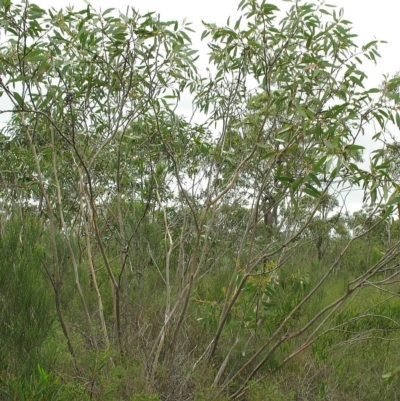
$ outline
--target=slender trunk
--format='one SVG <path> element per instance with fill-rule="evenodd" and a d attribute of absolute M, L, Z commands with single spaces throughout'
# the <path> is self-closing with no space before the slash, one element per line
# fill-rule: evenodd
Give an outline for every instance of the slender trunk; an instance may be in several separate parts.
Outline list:
<path fill-rule="evenodd" d="M 97 281 L 96 275 L 93 263 L 93 255 L 91 247 L 91 234 L 89 228 L 90 223 L 86 217 L 85 207 L 83 202 L 84 196 L 83 185 L 83 178 L 82 173 L 80 169 L 78 169 L 80 177 L 79 188 L 79 194 L 80 206 L 85 234 L 86 242 L 86 248 L 88 260 L 89 269 L 91 280 L 91 284 L 96 293 L 98 310 L 100 321 L 106 347 L 110 346 L 108 332 L 104 316 L 104 311 L 101 294 L 98 286 Z"/>
<path fill-rule="evenodd" d="M 164 322 L 160 333 L 159 340 L 156 346 L 152 369 L 152 375 L 156 372 L 160 355 L 164 345 L 170 321 L 172 315 L 171 308 L 171 294 L 170 271 L 170 265 L 171 257 L 173 249 L 173 243 L 172 236 L 169 229 L 168 224 L 168 220 L 165 208 L 162 205 L 161 198 L 159 193 L 158 182 L 156 189 L 157 199 L 160 207 L 163 211 L 164 222 L 166 229 L 166 244 L 168 249 L 166 257 L 165 266 L 165 274 L 166 296 L 166 303 L 164 315 Z"/>
<path fill-rule="evenodd" d="M 128 279 L 126 265 L 128 253 L 128 243 L 126 239 L 124 222 L 122 214 L 121 201 L 121 174 L 120 165 L 121 153 L 121 149 L 119 146 L 118 150 L 117 161 L 117 209 L 118 217 L 117 217 L 119 229 L 120 241 L 120 245 L 121 249 L 120 254 L 121 271 L 119 275 L 118 284 L 118 288 L 116 296 L 119 297 L 122 295 L 122 305 L 123 315 L 126 321 L 128 317 Z M 122 335 L 120 326 L 116 328 L 119 332 L 118 336 L 120 340 Z M 120 343 L 120 351 L 122 354 L 122 346 Z"/>
<path fill-rule="evenodd" d="M 30 145 L 36 168 L 39 186 L 46 203 L 46 207 L 49 219 L 49 225 L 48 223 L 53 255 L 53 273 L 51 279 L 53 285 L 55 297 L 55 303 L 57 315 L 70 352 L 73 359 L 73 363 L 76 370 L 79 371 L 76 354 L 75 350 L 72 343 L 68 328 L 65 322 L 61 306 L 61 278 L 56 239 L 56 234 L 54 218 L 54 213 L 52 205 L 51 205 L 47 191 L 45 187 L 39 160 L 36 149 L 29 131 L 29 126 L 25 124 L 22 125 L 26 127 L 25 132 Z M 23 114 L 21 119 L 24 119 Z"/>
<path fill-rule="evenodd" d="M 78 267 L 74 253 L 72 247 L 69 236 L 68 229 L 65 222 L 63 210 L 62 205 L 62 200 L 61 189 L 58 178 L 57 167 L 57 161 L 55 145 L 54 136 L 54 129 L 52 126 L 50 129 L 51 133 L 51 137 L 53 150 L 53 171 L 56 189 L 57 189 L 57 201 L 59 209 L 59 213 L 62 231 L 68 248 L 71 260 L 73 267 L 75 283 L 78 293 L 80 297 L 85 314 L 88 322 L 90 333 L 91 340 L 92 344 L 96 351 L 98 350 L 97 343 L 93 333 L 93 326 L 90 315 L 80 282 L 79 275 Z"/>
<path fill-rule="evenodd" d="M 117 340 L 118 346 L 120 350 L 122 349 L 121 338 L 120 311 L 120 306 L 119 287 L 111 267 L 110 262 L 105 251 L 101 234 L 98 223 L 98 216 L 97 209 L 94 197 L 93 186 L 92 179 L 87 166 L 84 163 L 82 159 L 79 159 L 86 174 L 87 183 L 83 183 L 83 175 L 80 171 L 81 176 L 80 180 L 83 185 L 83 191 L 87 197 L 87 202 L 90 213 L 90 222 L 95 235 L 96 241 L 99 248 L 109 277 L 113 302 L 113 309 L 114 321 L 116 326 Z"/>

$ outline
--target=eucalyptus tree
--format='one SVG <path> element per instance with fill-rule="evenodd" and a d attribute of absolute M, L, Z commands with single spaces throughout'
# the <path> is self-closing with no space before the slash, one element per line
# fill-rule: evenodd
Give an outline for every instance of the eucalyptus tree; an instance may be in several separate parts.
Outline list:
<path fill-rule="evenodd" d="M 15 175 L 20 182 L 27 175 L 30 182 L 18 186 L 20 196 L 4 197 L 13 201 L 23 200 L 30 205 L 36 204 L 49 226 L 53 242 L 54 270 L 52 277 L 58 313 L 72 355 L 76 355 L 60 304 L 61 275 L 55 238 L 57 230 L 61 230 L 69 247 L 76 285 L 90 328 L 93 318 L 80 282 L 77 256 L 71 247 L 71 236 L 81 234 L 92 284 L 97 300 L 97 312 L 94 316 L 99 321 L 105 347 L 110 345 L 109 325 L 104 312 L 104 301 L 98 285 L 96 271 L 99 253 L 106 269 L 112 290 L 114 338 L 122 352 L 121 303 L 127 303 L 127 288 L 126 263 L 132 232 L 126 233 L 122 209 L 124 199 L 129 198 L 148 204 L 156 198 L 155 193 L 166 198 L 170 192 L 165 184 L 164 162 L 167 146 L 178 144 L 179 138 L 174 138 L 173 131 L 178 131 L 180 120 L 173 115 L 167 102 L 178 98 L 185 88 L 192 89 L 195 74 L 194 51 L 189 50 L 188 25 L 179 26 L 176 22 L 162 22 L 153 14 L 141 15 L 132 8 L 126 16 L 109 9 L 101 13 L 89 6 L 78 12 L 70 8 L 58 11 L 51 9 L 47 11 L 32 3 L 14 4 L 6 1 L 1 3 L 1 26 L 3 30 L 1 77 L 2 96 L 7 98 L 2 113 L 10 115 L 9 123 L 4 130 L 3 143 L 3 176 L 5 194 L 15 192 Z M 107 226 L 101 226 L 107 207 L 112 199 L 118 207 L 113 216 L 118 228 L 110 233 L 118 239 L 120 264 L 116 268 L 111 264 L 115 257 L 106 253 Z M 186 137 L 180 145 L 180 150 L 191 139 Z"/>
<path fill-rule="evenodd" d="M 213 383 L 219 384 L 225 376 L 224 389 L 240 378 L 246 383 L 255 377 L 283 343 L 306 336 L 297 347 L 283 359 L 283 364 L 312 344 L 350 296 L 363 286 L 387 265 L 393 263 L 398 253 L 398 244 L 390 249 L 377 263 L 369 265 L 360 277 L 350 282 L 342 296 L 321 310 L 301 328 L 291 329 L 294 317 L 326 282 L 351 244 L 366 235 L 371 228 L 367 223 L 374 215 L 379 222 L 393 214 L 395 199 L 389 199 L 387 188 L 392 179 L 379 151 L 372 159 L 371 172 L 359 167 L 362 138 L 373 119 L 378 119 L 378 128 L 373 137 L 378 141 L 387 131 L 386 120 L 397 122 L 398 113 L 393 105 L 387 103 L 382 92 L 377 88 L 365 89 L 366 74 L 361 70 L 362 58 L 375 62 L 378 56 L 376 40 L 360 48 L 356 46 L 349 21 L 343 19 L 343 13 L 322 4 L 311 4 L 295 1 L 289 11 L 280 20 L 277 6 L 264 2 L 242 1 L 238 8 L 245 14 L 236 23 L 222 27 L 207 23 L 203 37 L 210 37 L 210 59 L 216 72 L 204 85 L 196 100 L 200 109 L 208 114 L 211 123 L 219 122 L 220 129 L 211 149 L 208 188 L 205 204 L 212 208 L 230 194 L 245 195 L 248 208 L 247 228 L 232 264 L 236 267 L 226 291 L 226 298 L 221 307 L 215 334 L 202 357 L 213 359 L 217 354 L 221 338 L 231 343 Z M 249 326 L 246 313 L 232 325 L 238 306 L 251 290 L 249 279 L 264 274 L 268 283 L 270 271 L 282 268 L 290 254 L 299 250 L 297 240 L 305 230 L 311 229 L 313 219 L 331 193 L 340 194 L 341 188 L 364 188 L 365 196 L 373 205 L 363 227 L 345 246 L 319 282 L 314 282 L 314 288 L 286 314 L 261 346 L 257 344 L 240 368 L 229 374 L 225 372 L 234 351 L 242 346 L 243 327 Z M 260 245 L 260 217 L 280 206 L 290 211 L 288 219 L 283 214 L 278 220 L 282 236 L 266 236 Z M 305 195 L 315 199 L 315 207 L 306 213 L 299 207 Z M 271 204 L 265 208 L 265 195 L 272 192 Z M 231 397 L 239 397 L 247 384 L 243 384 Z M 271 299 L 271 289 L 267 283 L 264 295 Z M 398 79 L 394 78 L 387 85 L 395 85 Z M 245 343 L 254 335 L 249 331 Z"/>
<path fill-rule="evenodd" d="M 206 22 L 202 39 L 209 38 L 209 75 L 203 78 L 196 68 L 196 51 L 190 46 L 190 25 L 163 21 L 153 13 L 142 15 L 132 8 L 125 14 L 109 9 L 100 13 L 90 6 L 84 9 L 44 10 L 32 3 L 15 4 L 5 0 L 0 2 L 0 25 L 2 29 L 0 82 L 3 98 L 10 106 L 1 109 L 9 118 L 2 137 L 2 199 L 6 206 L 21 200 L 35 210 L 48 227 L 52 244 L 53 272 L 49 274 L 54 290 L 57 315 L 77 370 L 94 382 L 93 374 L 82 372 L 74 338 L 82 332 L 96 354 L 110 348 L 124 356 L 134 352 L 131 320 L 137 318 L 137 327 L 150 327 L 133 334 L 145 346 L 143 367 L 148 382 L 154 384 L 166 368 L 171 378 L 177 369 L 187 381 L 187 367 L 194 371 L 204 360 L 217 367 L 213 383 L 233 399 L 241 397 L 250 381 L 261 377 L 267 363 L 274 355 L 282 365 L 310 346 L 320 336 L 331 329 L 332 321 L 352 294 L 372 284 L 375 277 L 398 257 L 399 244 L 393 244 L 377 262 L 366 267 L 337 299 L 317 311 L 306 323 L 295 319 L 326 281 L 352 244 L 373 229 L 367 221 L 389 219 L 399 198 L 388 193 L 391 182 L 389 166 L 381 151 L 374 154 L 370 172 L 357 164 L 363 136 L 375 119 L 378 123 L 374 138 L 377 142 L 385 133 L 387 121 L 400 121 L 384 89 L 365 89 L 366 73 L 361 69 L 363 59 L 377 61 L 377 40 L 358 48 L 349 21 L 328 6 L 294 0 L 285 13 L 266 1 L 242 0 L 239 4 L 240 20 L 222 27 Z M 308 229 L 332 192 L 347 188 L 362 188 L 372 206 L 359 231 L 348 242 L 320 280 L 303 281 L 291 302 L 278 294 L 285 289 L 274 278 L 281 269 L 291 270 L 289 260 L 299 248 L 299 239 Z M 148 299 L 162 303 L 156 319 L 146 319 L 137 311 L 131 273 L 142 271 L 133 244 L 146 244 L 142 255 L 162 284 Z M 74 315 L 65 316 L 59 255 L 56 238 L 59 233 L 64 237 L 85 322 L 73 336 Z M 214 321 L 204 330 L 201 342 L 190 348 L 190 326 L 201 305 L 207 305 Z M 209 277 L 218 271 L 229 277 L 216 299 L 199 299 L 200 289 L 210 285 Z M 183 92 L 192 94 L 197 123 L 178 115 Z M 81 264 L 88 270 L 91 292 L 83 285 Z M 314 199 L 314 206 L 306 211 L 300 207 L 306 195 Z M 82 253 L 78 256 L 71 242 L 78 242 Z M 292 283 L 300 277 L 288 272 Z M 273 221 L 272 231 L 263 222 Z M 143 300 L 140 308 L 152 307 Z"/>

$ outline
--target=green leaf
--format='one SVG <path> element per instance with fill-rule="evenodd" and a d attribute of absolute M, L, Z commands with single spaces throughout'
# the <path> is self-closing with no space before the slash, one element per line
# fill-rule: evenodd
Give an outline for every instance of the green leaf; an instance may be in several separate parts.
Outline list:
<path fill-rule="evenodd" d="M 400 77 L 398 78 L 396 78 L 390 79 L 386 85 L 386 89 L 389 90 L 393 90 L 397 89 L 400 85 Z"/>
<path fill-rule="evenodd" d="M 364 87 L 360 79 L 354 76 L 350 76 L 349 79 L 354 83 L 361 87 Z"/>
<path fill-rule="evenodd" d="M 263 13 L 266 15 L 273 13 L 275 11 L 279 11 L 279 8 L 276 6 L 272 4 L 264 4 L 262 5 L 263 9 Z"/>
<path fill-rule="evenodd" d="M 262 155 L 261 160 L 263 160 L 273 157 L 271 156 L 276 156 L 276 151 L 271 151 L 269 152 L 268 152 Z"/>
<path fill-rule="evenodd" d="M 315 188 L 309 184 L 307 183 L 305 183 L 305 187 L 303 188 L 303 192 L 315 198 L 320 198 L 322 193 Z"/>
<path fill-rule="evenodd" d="M 321 182 L 315 174 L 311 173 L 309 173 L 308 176 L 309 177 L 315 182 L 317 186 L 321 187 Z"/>
<path fill-rule="evenodd" d="M 8 84 L 13 83 L 27 81 L 31 80 L 31 77 L 30 76 L 20 75 L 15 78 L 9 80 L 8 83 Z"/>
<path fill-rule="evenodd" d="M 321 8 L 319 11 L 323 14 L 331 16 L 331 13 L 326 10 Z"/>
<path fill-rule="evenodd" d="M 392 214 L 394 210 L 394 206 L 391 206 L 383 210 L 383 213 L 381 217 L 384 221 L 385 220 L 391 215 L 392 215 Z"/>
<path fill-rule="evenodd" d="M 293 183 L 291 187 L 294 192 L 297 191 L 297 190 L 301 184 L 302 184 L 304 180 L 303 177 L 298 177 Z"/>
<path fill-rule="evenodd" d="M 399 204 L 400 202 L 400 196 L 396 196 L 389 200 L 386 204 L 386 206 L 390 206 L 395 204 Z"/>
<path fill-rule="evenodd" d="M 20 94 L 17 92 L 13 92 L 14 99 L 17 101 L 18 105 L 22 108 L 24 104 L 24 101 Z"/>
<path fill-rule="evenodd" d="M 364 146 L 353 144 L 349 145 L 347 145 L 346 144 L 345 149 L 349 151 L 353 151 L 364 150 L 365 148 Z"/>
<path fill-rule="evenodd" d="M 314 165 L 313 170 L 314 172 L 319 173 L 323 173 L 323 170 L 322 172 L 321 167 L 325 162 L 327 158 L 327 155 L 325 155 Z"/>
<path fill-rule="evenodd" d="M 378 88 L 372 88 L 367 91 L 363 93 L 379 93 L 382 91 Z"/>
<path fill-rule="evenodd" d="M 279 176 L 274 177 L 279 181 L 283 183 L 289 183 L 293 182 L 293 178 L 291 177 Z"/>
<path fill-rule="evenodd" d="M 43 49 L 37 48 L 29 52 L 28 52 L 24 58 L 27 61 L 35 61 L 40 60 L 45 56 L 44 52 L 45 52 Z M 39 58 L 36 57 L 40 56 L 39 57 Z"/>
<path fill-rule="evenodd" d="M 296 100 L 296 109 L 300 116 L 301 116 L 308 119 L 309 118 L 304 107 L 302 106 L 298 100 Z"/>
<path fill-rule="evenodd" d="M 373 40 L 362 47 L 363 51 L 367 50 L 371 47 L 375 47 L 378 42 L 377 40 Z"/>
<path fill-rule="evenodd" d="M 277 131 L 277 135 L 283 134 L 284 133 L 292 129 L 294 127 L 291 125 L 283 129 L 278 132 Z"/>
<path fill-rule="evenodd" d="M 330 142 L 326 140 L 323 141 L 323 142 L 327 149 L 332 152 L 335 150 L 335 146 Z"/>
<path fill-rule="evenodd" d="M 110 13 L 111 12 L 115 10 L 115 8 L 109 8 L 105 10 L 102 14 L 102 16 L 106 16 L 105 15 Z"/>
<path fill-rule="evenodd" d="M 234 26 L 234 28 L 236 31 L 239 27 L 241 22 L 242 17 L 240 17 L 236 22 Z"/>
<path fill-rule="evenodd" d="M 394 377 L 400 374 L 400 366 L 391 372 L 386 373 L 382 375 L 382 378 L 388 380 L 389 383 L 393 381 Z"/>
<path fill-rule="evenodd" d="M 400 129 L 400 114 L 396 112 L 396 123 L 398 128 Z"/>

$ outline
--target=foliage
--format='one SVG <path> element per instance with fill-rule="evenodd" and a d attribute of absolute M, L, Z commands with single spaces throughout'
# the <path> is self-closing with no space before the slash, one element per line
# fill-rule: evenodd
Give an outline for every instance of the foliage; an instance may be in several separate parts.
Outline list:
<path fill-rule="evenodd" d="M 0 315 L 0 358 L 2 362 L 2 371 L 24 377 L 38 362 L 38 353 L 54 321 L 51 291 L 47 281 L 44 267 L 50 258 L 46 255 L 45 236 L 42 225 L 38 219 L 28 215 L 23 218 L 15 214 L 4 225 L 0 239 L 0 258 L 2 262 L 0 273 Z M 25 366 L 26 370 L 21 366 Z"/>
<path fill-rule="evenodd" d="M 32 377 L 29 379 L 22 379 L 19 377 L 10 377 L 5 380 L 1 378 L 0 385 L 0 392 L 3 396 L 5 400 L 34 401 L 44 401 L 59 400 L 60 386 L 59 380 L 46 372 L 39 364 L 38 366 L 38 377 Z"/>
<path fill-rule="evenodd" d="M 141 393 L 136 395 L 129 401 L 159 401 L 160 399 L 158 395 L 148 395 Z"/>
<path fill-rule="evenodd" d="M 198 68 L 197 53 L 192 47 L 190 23 L 165 22 L 155 13 L 142 14 L 131 7 L 125 15 L 109 8 L 101 13 L 89 5 L 84 9 L 45 10 L 32 3 L 1 0 L 0 87 L 8 119 L 0 138 L 1 199 L 3 222 L 0 251 L 4 264 L 0 273 L 2 294 L 1 349 L 3 363 L 0 373 L 12 377 L 22 366 L 28 372 L 19 389 L 40 387 L 25 359 L 28 352 L 37 352 L 37 359 L 55 352 L 53 363 L 63 374 L 65 396 L 96 399 L 152 399 L 181 400 L 207 396 L 210 388 L 221 399 L 239 399 L 245 396 L 290 399 L 295 389 L 285 388 L 279 380 L 269 383 L 261 378 L 272 378 L 297 358 L 306 358 L 310 367 L 323 363 L 328 372 L 337 361 L 331 354 L 332 347 L 360 340 L 373 345 L 376 329 L 384 340 L 398 339 L 396 292 L 400 246 L 394 219 L 399 200 L 397 179 L 393 168 L 398 153 L 387 152 L 390 123 L 399 125 L 399 77 L 386 78 L 382 88 L 368 88 L 362 61 L 378 61 L 378 40 L 358 48 L 350 22 L 332 6 L 293 0 L 284 11 L 264 1 L 242 0 L 239 4 L 240 18 L 221 27 L 206 21 L 202 39 L 209 41 L 209 69 L 205 77 Z M 362 188 L 365 207 L 352 215 L 346 212 L 346 192 Z M 374 149 L 369 167 L 361 167 L 364 135 L 373 129 Z M 191 119 L 181 115 L 188 95 L 195 111 Z M 361 293 L 370 296 L 369 311 L 356 302 Z M 326 389 L 321 387 L 312 396 L 323 396 Z M 48 294 L 51 286 L 54 296 L 54 309 Z M 55 318 L 59 326 L 48 331 Z"/>

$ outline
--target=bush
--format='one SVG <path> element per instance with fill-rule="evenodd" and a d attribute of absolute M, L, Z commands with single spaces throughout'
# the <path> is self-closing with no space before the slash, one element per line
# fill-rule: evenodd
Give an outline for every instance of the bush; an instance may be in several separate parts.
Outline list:
<path fill-rule="evenodd" d="M 41 225 L 38 220 L 32 217 L 19 218 L 14 215 L 4 226 L 3 234 L 0 239 L 0 258 L 2 265 L 0 271 L 0 358 L 0 374 L 4 373 L 30 376 L 32 370 L 38 362 L 38 351 L 45 340 L 54 319 L 52 296 L 51 288 L 46 280 L 43 265 L 46 261 L 45 248 L 43 244 L 43 233 Z"/>

